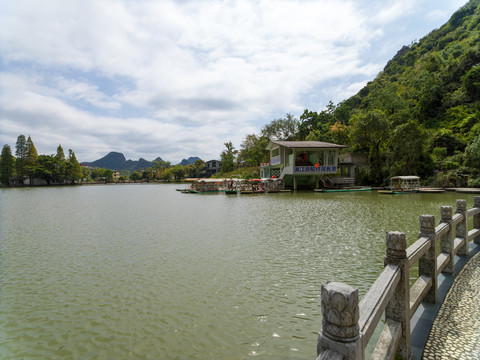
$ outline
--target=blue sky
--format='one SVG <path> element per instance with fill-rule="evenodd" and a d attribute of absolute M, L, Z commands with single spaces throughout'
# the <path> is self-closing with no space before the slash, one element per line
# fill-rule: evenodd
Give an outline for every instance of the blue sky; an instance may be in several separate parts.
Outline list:
<path fill-rule="evenodd" d="M 299 118 L 305 108 L 315 111 L 323 110 L 330 100 L 337 103 L 353 95 L 377 75 L 403 45 L 409 45 L 445 23 L 467 0 L 296 0 L 238 1 L 68 0 L 0 0 L 0 147 L 7 143 L 14 149 L 17 135 L 31 135 L 39 154 L 54 154 L 58 145 L 74 150 L 79 161 L 93 161 L 112 151 L 122 152 L 127 158 L 152 160 L 159 156 L 175 164 L 190 156 L 198 156 L 205 160 L 219 159 L 225 142 L 231 141 L 238 149 L 246 134 L 257 133 L 266 124 L 289 113 Z"/>

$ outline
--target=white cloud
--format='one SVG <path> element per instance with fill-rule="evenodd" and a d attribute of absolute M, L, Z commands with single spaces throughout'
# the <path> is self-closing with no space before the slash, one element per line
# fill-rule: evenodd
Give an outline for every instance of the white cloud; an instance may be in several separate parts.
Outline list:
<path fill-rule="evenodd" d="M 431 11 L 441 11 L 447 7 L 434 1 L 364 1 L 342 0 L 290 1 L 286 0 L 240 1 L 179 1 L 51 0 L 42 3 L 35 0 L 18 0 L 1 4 L 0 21 L 5 31 L 0 32 L 0 55 L 4 65 L 2 76 L 2 104 L 6 107 L 0 119 L 1 128 L 0 141 L 12 143 L 19 132 L 32 134 L 35 143 L 44 142 L 54 149 L 58 142 L 70 141 L 80 160 L 93 160 L 112 150 L 152 159 L 158 156 L 175 162 L 192 155 L 208 158 L 218 158 L 225 142 L 231 140 L 238 147 L 245 135 L 256 131 L 279 114 L 301 112 L 315 100 L 316 104 L 353 95 L 360 84 L 374 77 L 402 44 L 408 44 L 419 35 L 404 39 L 400 35 L 411 34 L 411 26 L 401 26 L 403 20 L 417 16 L 427 8 Z"/>

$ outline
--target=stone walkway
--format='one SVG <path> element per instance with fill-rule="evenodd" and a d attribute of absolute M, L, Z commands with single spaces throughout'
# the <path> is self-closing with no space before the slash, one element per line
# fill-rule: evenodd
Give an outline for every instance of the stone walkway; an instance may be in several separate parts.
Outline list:
<path fill-rule="evenodd" d="M 480 359 L 480 253 L 478 253 L 467 264 L 456 278 L 441 307 L 433 323 L 429 336 L 425 345 L 422 358 L 430 360 L 431 359 Z"/>

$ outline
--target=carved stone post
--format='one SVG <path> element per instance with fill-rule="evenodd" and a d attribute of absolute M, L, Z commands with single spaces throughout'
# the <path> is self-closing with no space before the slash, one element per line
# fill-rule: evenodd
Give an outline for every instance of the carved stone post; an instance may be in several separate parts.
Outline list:
<path fill-rule="evenodd" d="M 359 318 L 359 308 L 358 289 L 355 289 L 348 285 L 336 282 L 330 282 L 325 285 L 322 284 L 322 314 L 323 318 L 322 325 L 322 331 L 320 332 L 317 344 L 317 355 L 321 358 L 325 358 L 324 354 L 328 352 L 340 354 L 345 360 L 364 359 L 364 353 L 361 342 L 358 322 Z"/>
<path fill-rule="evenodd" d="M 450 259 L 447 265 L 443 271 L 443 273 L 450 274 L 450 275 L 454 273 L 454 263 L 455 265 L 454 258 L 455 258 L 454 253 L 454 235 L 452 223 L 452 217 L 453 211 L 452 207 L 448 206 L 441 206 L 441 223 L 446 223 L 449 227 L 447 234 L 443 236 L 440 240 L 440 251 L 444 253 L 450 254 Z"/>
<path fill-rule="evenodd" d="M 386 308 L 385 317 L 402 323 L 402 334 L 398 349 L 398 354 L 404 358 L 409 360 L 411 353 L 410 326 L 410 301 L 409 272 L 408 261 L 406 255 L 406 238 L 405 233 L 397 232 L 388 232 L 386 236 L 386 255 L 384 261 L 385 266 L 392 264 L 398 266 L 401 272 L 401 276 L 400 281 L 395 290 L 393 295 Z"/>
<path fill-rule="evenodd" d="M 420 258 L 418 267 L 419 271 L 419 276 L 429 276 L 432 280 L 432 286 L 425 296 L 424 301 L 430 303 L 437 303 L 437 248 L 435 238 L 435 216 L 431 215 L 420 215 L 420 227 L 419 238 L 424 237 L 429 238 L 431 245 L 428 251 Z"/>
<path fill-rule="evenodd" d="M 456 235 L 455 233 L 456 238 L 463 239 L 465 240 L 462 248 L 460 248 L 457 255 L 462 256 L 469 256 L 469 245 L 467 240 L 468 230 L 468 226 L 467 205 L 466 200 L 456 200 L 456 214 L 460 214 L 463 215 L 463 220 L 457 224 L 456 229 Z"/>
<path fill-rule="evenodd" d="M 475 214 L 473 217 L 473 228 L 476 229 L 480 229 L 480 214 Z M 474 208 L 480 208 L 480 196 L 475 196 L 474 199 Z M 474 238 L 474 243 L 476 244 L 480 244 L 480 236 L 478 236 Z"/>

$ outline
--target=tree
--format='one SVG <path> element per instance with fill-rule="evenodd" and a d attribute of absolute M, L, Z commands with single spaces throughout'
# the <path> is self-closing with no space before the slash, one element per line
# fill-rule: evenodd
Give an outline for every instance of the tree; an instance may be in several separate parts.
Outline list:
<path fill-rule="evenodd" d="M 351 135 L 353 143 L 359 148 L 368 149 L 371 163 L 371 170 L 374 182 L 381 183 L 383 178 L 381 171 L 381 159 L 382 153 L 387 142 L 390 128 L 389 122 L 384 113 L 378 110 L 368 111 L 367 114 L 360 113 L 353 116 L 350 122 L 352 127 Z"/>
<path fill-rule="evenodd" d="M 205 163 L 202 159 L 197 159 L 193 164 L 189 164 L 189 165 L 185 167 L 187 177 L 191 177 L 196 178 L 204 177 L 205 173 Z"/>
<path fill-rule="evenodd" d="M 2 147 L 0 162 L 0 182 L 5 185 L 9 185 L 10 178 L 14 175 L 15 162 L 15 158 L 12 154 L 10 146 L 7 144 Z"/>
<path fill-rule="evenodd" d="M 229 143 L 224 143 L 225 147 L 225 149 L 221 154 L 221 162 L 222 162 L 220 170 L 223 173 L 229 172 L 234 170 L 235 168 L 235 158 L 238 151 L 234 149 L 232 142 L 227 142 Z"/>
<path fill-rule="evenodd" d="M 25 161 L 27 162 L 25 163 L 28 167 L 29 165 L 31 166 L 35 164 L 38 158 L 38 154 L 34 144 L 30 136 L 29 136 L 26 142 L 25 148 L 26 150 Z"/>
<path fill-rule="evenodd" d="M 105 180 L 110 182 L 113 181 L 113 172 L 114 174 L 113 170 L 109 169 L 105 169 L 104 174 Z"/>
<path fill-rule="evenodd" d="M 129 179 L 132 181 L 136 181 L 141 179 L 141 175 L 138 171 L 134 171 L 131 175 L 130 173 Z"/>
<path fill-rule="evenodd" d="M 174 180 L 179 181 L 185 178 L 185 168 L 183 165 L 179 164 L 178 164 L 171 169 L 171 172 L 174 178 Z"/>
<path fill-rule="evenodd" d="M 87 179 L 87 181 L 93 180 L 91 178 L 91 172 L 92 174 L 91 170 L 86 167 L 81 167 L 82 173 L 82 179 Z M 63 182 L 63 179 L 62 180 Z"/>
<path fill-rule="evenodd" d="M 428 176 L 434 164 L 431 156 L 427 152 L 427 134 L 423 127 L 414 120 L 411 120 L 406 123 L 398 126 L 393 130 L 390 141 L 391 145 L 393 162 L 391 168 L 392 174 L 424 175 Z"/>
<path fill-rule="evenodd" d="M 333 142 L 333 143 L 338 144 L 345 145 L 349 143 L 349 127 L 345 125 L 344 126 L 341 122 L 337 121 L 332 125 L 330 127 L 330 133 L 332 134 Z"/>
<path fill-rule="evenodd" d="M 63 149 L 61 145 L 59 144 L 58 148 L 57 146 L 57 151 L 55 157 L 60 161 L 66 161 L 65 154 Z"/>
<path fill-rule="evenodd" d="M 477 136 L 471 144 L 467 146 L 465 153 L 466 159 L 466 165 L 470 166 L 474 168 L 478 171 L 480 171 L 480 136 Z"/>
<path fill-rule="evenodd" d="M 67 161 L 65 175 L 66 179 L 70 181 L 74 185 L 75 181 L 79 181 L 82 179 L 83 173 L 74 153 L 70 148 L 69 151 L 69 155 Z"/>
<path fill-rule="evenodd" d="M 57 146 L 57 151 L 55 156 L 56 162 L 56 166 L 54 170 L 54 176 L 55 180 L 59 182 L 63 182 L 65 177 L 66 161 L 64 151 L 61 145 Z M 82 178 L 85 178 L 89 176 L 87 176 L 82 176 Z"/>
<path fill-rule="evenodd" d="M 472 100 L 479 99 L 480 97 L 480 65 L 477 65 L 470 70 L 466 73 L 462 80 L 463 86 L 468 97 Z"/>
<path fill-rule="evenodd" d="M 35 175 L 37 162 L 38 158 L 38 154 L 34 144 L 30 136 L 29 136 L 25 144 L 25 156 L 23 162 L 24 160 L 24 169 L 23 169 L 26 175 L 30 176 L 30 185 L 33 185 L 34 177 Z"/>
<path fill-rule="evenodd" d="M 262 136 L 263 136 L 270 140 L 289 141 L 295 140 L 298 132 L 299 126 L 299 121 L 294 117 L 290 114 L 286 114 L 285 118 L 279 119 L 275 119 L 270 123 L 264 126 L 264 127 L 261 131 Z"/>
<path fill-rule="evenodd" d="M 255 166 L 259 166 L 260 163 L 269 161 L 269 153 L 266 149 L 269 141 L 265 136 L 258 136 L 255 134 L 248 134 L 244 139 L 241 145 L 241 149 L 238 154 L 237 161 L 238 164 L 245 165 L 250 167 Z"/>
<path fill-rule="evenodd" d="M 163 170 L 160 175 L 160 180 L 169 182 L 170 181 L 171 181 L 173 175 L 172 174 L 172 169 L 170 168 Z"/>
<path fill-rule="evenodd" d="M 24 135 L 22 134 L 17 137 L 16 146 L 16 150 L 15 154 L 16 158 L 16 165 L 17 175 L 21 176 L 25 175 L 24 171 L 24 167 L 26 155 L 26 139 Z"/>
<path fill-rule="evenodd" d="M 53 181 L 57 181 L 55 176 L 57 165 L 57 160 L 54 156 L 48 155 L 39 155 L 37 161 L 35 165 L 30 167 L 33 176 L 37 178 L 44 179 L 49 186 Z"/>
<path fill-rule="evenodd" d="M 346 117 L 348 117 L 348 106 L 343 106 L 337 110 L 337 107 L 330 101 L 325 110 L 324 110 L 319 113 L 310 111 L 306 108 L 300 118 L 301 122 L 299 128 L 298 138 L 301 140 L 315 141 L 334 142 L 334 134 L 331 133 L 331 126 L 337 122 L 342 124 L 346 123 Z"/>

